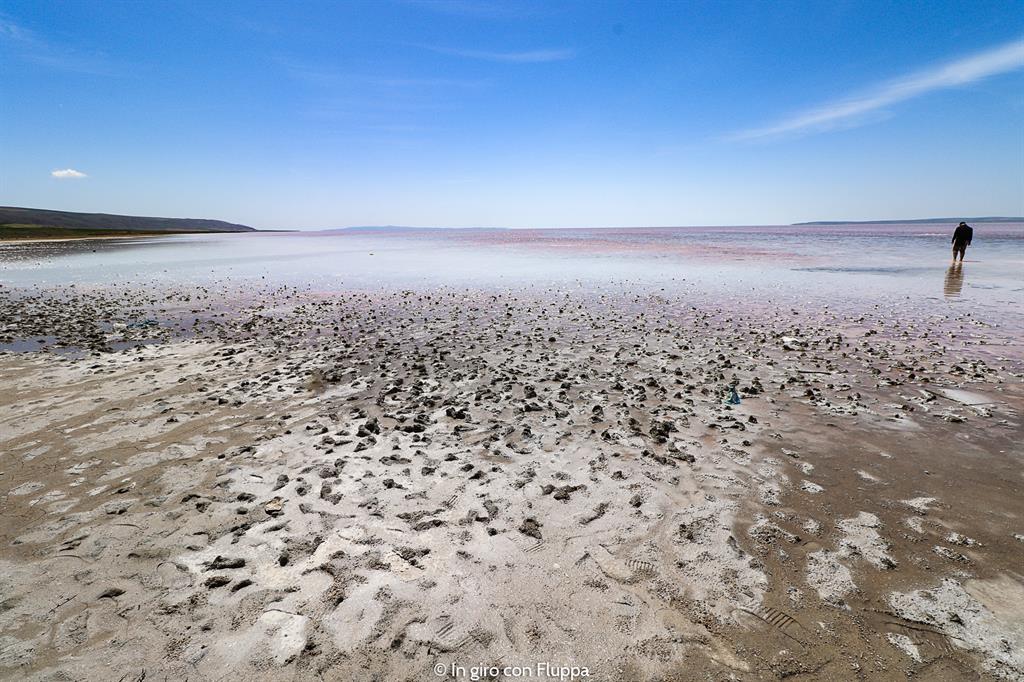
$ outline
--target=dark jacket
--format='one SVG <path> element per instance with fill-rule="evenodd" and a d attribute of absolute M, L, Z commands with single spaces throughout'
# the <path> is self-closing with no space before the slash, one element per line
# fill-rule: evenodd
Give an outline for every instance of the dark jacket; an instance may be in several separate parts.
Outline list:
<path fill-rule="evenodd" d="M 966 225 L 959 225 L 955 230 L 952 238 L 951 243 L 956 244 L 963 244 L 970 245 L 972 240 L 973 233 L 973 229 Z"/>

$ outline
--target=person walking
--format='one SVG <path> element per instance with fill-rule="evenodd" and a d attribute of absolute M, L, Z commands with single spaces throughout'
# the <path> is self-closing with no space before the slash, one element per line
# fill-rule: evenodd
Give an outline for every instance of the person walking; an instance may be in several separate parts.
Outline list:
<path fill-rule="evenodd" d="M 964 222 L 960 222 L 954 232 L 951 240 L 953 253 L 953 261 L 956 261 L 959 253 L 959 261 L 962 262 L 967 248 L 971 243 L 973 234 L 973 229 Z"/>

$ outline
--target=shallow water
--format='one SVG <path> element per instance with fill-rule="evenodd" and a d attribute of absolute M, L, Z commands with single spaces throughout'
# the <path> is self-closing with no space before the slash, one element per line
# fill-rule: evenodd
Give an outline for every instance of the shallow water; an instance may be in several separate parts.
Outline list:
<path fill-rule="evenodd" d="M 665 290 L 720 302 L 784 305 L 830 305 L 900 302 L 926 311 L 948 311 L 950 306 L 968 307 L 1019 329 L 1024 292 L 1024 224 L 976 224 L 974 242 L 962 267 L 950 267 L 949 225 L 864 225 L 546 230 L 355 230 L 315 233 L 212 234 L 0 245 L 0 285 L 18 288 L 35 288 L 74 283 L 80 287 L 128 284 L 207 285 L 224 282 L 298 286 L 325 291 L 361 289 L 429 288 L 440 286 L 487 288 L 528 287 L 580 288 L 603 291 L 632 287 L 642 290 Z"/>

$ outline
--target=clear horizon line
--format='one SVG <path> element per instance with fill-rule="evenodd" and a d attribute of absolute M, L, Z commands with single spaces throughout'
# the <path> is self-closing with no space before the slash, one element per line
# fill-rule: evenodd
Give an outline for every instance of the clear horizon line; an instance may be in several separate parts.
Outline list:
<path fill-rule="evenodd" d="M 267 228 L 260 231 L 321 232 L 365 229 L 384 230 L 388 229 L 403 230 L 545 230 L 630 229 L 665 229 L 715 227 L 778 227 L 811 226 L 826 224 L 872 224 L 953 223 L 961 221 L 1018 223 L 1024 223 L 1024 216 L 1001 216 L 997 215 L 977 216 L 963 216 L 949 217 L 863 219 L 856 220 L 840 219 L 822 219 L 775 223 L 706 223 L 702 224 L 614 225 L 534 226 L 481 226 L 407 225 L 386 224 L 366 225 L 351 225 L 340 227 L 310 228 Z"/>

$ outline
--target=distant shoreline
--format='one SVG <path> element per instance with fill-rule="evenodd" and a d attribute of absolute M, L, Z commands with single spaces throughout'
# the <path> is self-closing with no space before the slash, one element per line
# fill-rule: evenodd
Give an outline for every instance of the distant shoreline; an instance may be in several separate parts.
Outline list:
<path fill-rule="evenodd" d="M 1024 217 L 1011 217 L 991 216 L 989 217 L 970 217 L 932 218 L 900 220 L 878 220 L 856 221 L 814 221 L 793 223 L 792 226 L 822 226 L 845 225 L 926 224 L 941 224 L 952 223 L 956 224 L 962 221 L 970 223 L 1019 223 L 1024 222 Z"/>

